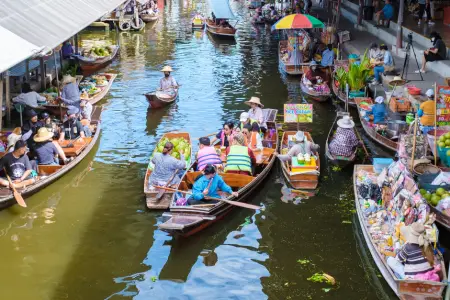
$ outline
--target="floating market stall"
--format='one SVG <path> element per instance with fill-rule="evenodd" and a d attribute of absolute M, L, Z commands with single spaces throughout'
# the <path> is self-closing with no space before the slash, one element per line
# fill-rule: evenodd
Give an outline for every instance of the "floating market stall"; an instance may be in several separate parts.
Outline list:
<path fill-rule="evenodd" d="M 229 20 L 236 20 L 235 16 L 229 5 L 228 0 L 208 0 L 213 14 L 213 19 L 206 19 L 206 30 L 210 33 L 218 37 L 227 38 L 234 38 L 237 31 L 235 27 L 237 23 L 232 26 L 229 22 Z"/>
<path fill-rule="evenodd" d="M 104 67 L 110 63 L 115 58 L 119 51 L 119 45 L 113 45 L 108 41 L 98 41 L 86 40 L 82 42 L 81 55 L 75 55 L 79 62 L 81 68 L 84 74 L 90 74 Z"/>

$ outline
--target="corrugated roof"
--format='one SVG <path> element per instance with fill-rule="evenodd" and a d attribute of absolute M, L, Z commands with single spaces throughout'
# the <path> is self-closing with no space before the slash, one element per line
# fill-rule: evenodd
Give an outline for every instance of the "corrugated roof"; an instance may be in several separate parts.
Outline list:
<path fill-rule="evenodd" d="M 217 19 L 236 19 L 236 18 L 230 7 L 229 2 L 228 0 L 209 0 L 210 7 L 212 11 Z"/>

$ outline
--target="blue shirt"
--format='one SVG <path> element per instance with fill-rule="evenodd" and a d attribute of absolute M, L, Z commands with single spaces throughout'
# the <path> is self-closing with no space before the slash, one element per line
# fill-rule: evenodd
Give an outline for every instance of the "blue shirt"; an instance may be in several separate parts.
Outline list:
<path fill-rule="evenodd" d="M 327 50 L 323 51 L 321 63 L 322 66 L 329 66 L 333 65 L 334 57 L 334 52 L 333 50 L 325 49 Z"/>
<path fill-rule="evenodd" d="M 64 45 L 62 47 L 62 54 L 63 58 L 67 58 L 71 56 L 74 52 L 72 47 L 70 43 L 64 43 Z"/>
<path fill-rule="evenodd" d="M 211 180 L 213 180 L 208 190 L 208 197 L 220 198 L 220 196 L 217 192 L 219 190 L 231 194 L 232 190 L 224 181 L 221 176 L 216 174 Z M 208 187 L 210 180 L 203 175 L 194 183 L 192 191 L 193 195 L 192 196 L 194 200 L 200 200 L 204 199 L 203 191 Z"/>
<path fill-rule="evenodd" d="M 394 10 L 393 6 L 390 4 L 386 4 L 383 8 L 382 10 L 384 18 L 387 19 L 391 19 L 393 18 Z"/>
<path fill-rule="evenodd" d="M 74 106 L 78 108 L 80 108 L 80 94 L 78 86 L 74 83 L 69 83 L 65 85 L 64 86 L 61 94 L 61 98 L 64 103 L 69 106 Z"/>
<path fill-rule="evenodd" d="M 391 54 L 390 51 L 385 51 L 384 55 L 384 59 L 383 61 L 385 66 L 393 66 L 393 59 Z"/>
<path fill-rule="evenodd" d="M 367 113 L 369 114 L 373 114 L 374 118 L 373 123 L 377 124 L 385 122 L 386 108 L 384 104 L 380 104 L 378 103 L 374 105 L 373 104 L 372 111 Z"/>

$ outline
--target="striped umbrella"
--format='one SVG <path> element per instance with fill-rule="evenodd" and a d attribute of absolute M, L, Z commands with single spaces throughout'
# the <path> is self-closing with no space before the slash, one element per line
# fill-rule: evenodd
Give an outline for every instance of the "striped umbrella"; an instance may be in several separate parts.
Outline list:
<path fill-rule="evenodd" d="M 286 16 L 281 19 L 274 24 L 272 26 L 271 30 L 297 29 L 314 28 L 324 28 L 324 24 L 319 20 L 311 15 L 297 14 L 292 14 L 287 16 Z"/>

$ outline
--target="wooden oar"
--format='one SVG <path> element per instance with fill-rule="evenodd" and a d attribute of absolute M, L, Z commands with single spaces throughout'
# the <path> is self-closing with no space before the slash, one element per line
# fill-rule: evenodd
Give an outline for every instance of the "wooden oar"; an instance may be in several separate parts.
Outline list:
<path fill-rule="evenodd" d="M 177 174 L 179 170 L 177 168 L 166 184 L 165 187 L 169 187 L 170 184 L 173 180 Z M 165 191 L 164 189 L 161 189 L 156 196 L 156 200 L 158 200 L 164 195 Z"/>
<path fill-rule="evenodd" d="M 14 197 L 19 205 L 23 207 L 27 207 L 27 206 L 22 196 L 15 188 L 8 174 L 7 173 L 5 168 L 4 167 L 4 171 L 6 175 L 11 188 L 13 191 L 13 193 Z"/>
<path fill-rule="evenodd" d="M 355 128 L 354 130 L 357 135 L 359 140 L 360 140 L 364 151 L 367 159 L 368 158 L 370 157 L 370 156 L 366 147 L 365 146 L 364 142 L 359 133 L 357 129 Z"/>
<path fill-rule="evenodd" d="M 260 210 L 263 209 L 259 206 L 254 205 L 237 201 L 233 201 L 224 199 L 211 197 L 207 197 L 207 199 L 215 200 L 225 202 L 231 205 L 233 205 L 256 210 Z M 155 186 L 156 188 L 165 189 L 170 191 L 179 192 L 190 195 L 192 195 L 192 193 L 186 191 L 178 190 L 170 188 Z"/>
<path fill-rule="evenodd" d="M 217 134 L 217 132 L 216 132 L 206 135 L 196 138 L 193 139 L 197 139 L 197 140 L 203 137 L 209 137 L 213 136 Z"/>

